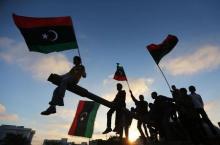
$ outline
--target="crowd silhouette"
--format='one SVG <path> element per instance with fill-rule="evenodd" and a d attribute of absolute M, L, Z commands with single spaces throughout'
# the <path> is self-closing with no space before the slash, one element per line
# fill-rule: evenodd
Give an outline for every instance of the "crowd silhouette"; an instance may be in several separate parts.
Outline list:
<path fill-rule="evenodd" d="M 135 107 L 132 107 L 131 110 L 126 109 L 125 98 L 126 92 L 122 90 L 122 86 L 119 82 L 117 85 L 118 92 L 113 102 L 117 104 L 117 109 L 110 109 L 107 114 L 107 127 L 103 134 L 105 134 L 114 131 L 117 135 L 118 133 L 121 139 L 123 134 L 123 128 L 125 131 L 126 139 L 128 139 L 128 130 L 133 118 L 137 118 L 137 128 L 140 133 L 140 137 L 145 145 L 147 142 L 170 141 L 179 140 L 192 142 L 194 145 L 209 144 L 207 140 L 210 136 L 210 132 L 212 137 L 219 135 L 217 130 L 208 117 L 204 109 L 204 104 L 201 96 L 196 93 L 196 86 L 189 86 L 188 90 L 185 88 L 178 88 L 174 85 L 171 86 L 171 90 L 172 97 L 168 97 L 163 95 L 160 95 L 156 92 L 152 92 L 151 96 L 154 101 L 150 103 L 144 100 L 144 96 L 139 94 L 139 101 L 135 98 L 131 90 L 129 90 L 131 97 L 135 104 Z M 111 117 L 115 110 L 116 112 L 115 125 L 115 129 L 111 130 Z"/>
<path fill-rule="evenodd" d="M 207 139 L 211 136 L 215 137 L 215 136 L 219 135 L 219 131 L 212 123 L 209 118 L 204 109 L 204 104 L 202 98 L 196 91 L 196 86 L 189 86 L 188 89 L 184 88 L 178 88 L 173 84 L 170 91 L 173 97 L 169 97 L 159 94 L 155 91 L 151 93 L 151 97 L 153 100 L 153 102 L 147 102 L 142 94 L 140 94 L 138 99 L 134 96 L 132 92 L 129 87 L 130 97 L 136 105 L 129 110 L 126 107 L 126 92 L 123 88 L 123 85 L 121 83 L 117 83 L 116 87 L 118 91 L 113 101 L 109 102 L 93 94 L 82 88 L 75 86 L 79 81 L 81 77 L 86 77 L 85 69 L 81 62 L 80 57 L 75 56 L 73 59 L 74 66 L 69 72 L 64 75 L 60 76 L 60 83 L 54 91 L 51 101 L 49 102 L 50 106 L 40 114 L 44 115 L 48 115 L 56 113 L 56 105 L 60 106 L 64 106 L 63 99 L 68 85 L 73 85 L 79 89 L 78 91 L 74 90 L 72 91 L 82 96 L 90 96 L 90 98 L 102 104 L 108 104 L 109 110 L 107 113 L 107 127 L 103 133 L 106 134 L 113 131 L 118 134 L 121 139 L 123 138 L 123 132 L 125 132 L 126 140 L 128 140 L 129 130 L 133 118 L 137 119 L 137 128 L 140 133 L 140 137 L 144 144 L 147 144 L 148 142 L 169 141 L 175 140 L 190 141 L 195 145 L 206 144 L 208 145 Z M 113 113 L 115 113 L 115 126 L 112 131 L 111 122 Z"/>

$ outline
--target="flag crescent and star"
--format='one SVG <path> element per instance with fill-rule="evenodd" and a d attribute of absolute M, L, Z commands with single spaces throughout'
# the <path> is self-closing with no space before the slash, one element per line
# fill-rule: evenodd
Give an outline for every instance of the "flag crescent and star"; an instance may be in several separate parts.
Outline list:
<path fill-rule="evenodd" d="M 49 30 L 45 33 L 42 34 L 42 38 L 45 40 L 51 41 L 52 42 L 56 41 L 59 37 L 58 33 L 54 30 L 50 30 L 52 29 Z"/>
<path fill-rule="evenodd" d="M 80 121 L 84 121 L 88 115 L 88 113 L 86 112 L 84 112 L 80 114 Z"/>

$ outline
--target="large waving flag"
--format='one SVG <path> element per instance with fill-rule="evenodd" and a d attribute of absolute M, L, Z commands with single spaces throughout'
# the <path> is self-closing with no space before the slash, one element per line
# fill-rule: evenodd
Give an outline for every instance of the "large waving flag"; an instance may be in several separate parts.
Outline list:
<path fill-rule="evenodd" d="M 164 41 L 160 44 L 156 45 L 158 44 L 151 44 L 147 46 L 147 48 L 154 60 L 155 60 L 156 64 L 160 64 L 159 63 L 163 56 L 164 56 L 168 53 L 174 48 L 178 41 L 178 38 L 176 36 L 172 35 L 168 35 Z"/>
<path fill-rule="evenodd" d="M 127 78 L 124 71 L 123 67 L 119 65 L 121 64 L 117 63 L 117 69 L 114 75 L 113 79 L 120 81 L 127 81 Z"/>
<path fill-rule="evenodd" d="M 70 135 L 76 136 L 80 136 L 90 138 L 92 137 L 94 127 L 94 123 L 97 111 L 99 107 L 99 104 L 95 102 L 91 101 L 84 101 L 80 100 L 80 102 L 79 102 L 75 116 L 75 117 L 71 126 L 68 133 Z"/>
<path fill-rule="evenodd" d="M 13 18 L 14 22 L 19 29 L 23 36 L 30 51 L 34 51 L 44 53 L 48 53 L 57 51 L 61 51 L 71 49 L 78 48 L 78 47 L 74 31 L 72 22 L 71 17 L 68 16 L 64 17 L 59 17 L 39 18 L 31 17 L 19 16 L 15 14 L 13 14 Z"/>

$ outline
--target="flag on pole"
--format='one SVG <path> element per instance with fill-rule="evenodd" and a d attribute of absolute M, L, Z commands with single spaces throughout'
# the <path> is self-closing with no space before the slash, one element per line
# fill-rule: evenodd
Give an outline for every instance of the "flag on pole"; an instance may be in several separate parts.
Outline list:
<path fill-rule="evenodd" d="M 69 130 L 68 134 L 74 136 L 78 136 L 90 138 L 92 137 L 94 127 L 94 123 L 96 116 L 97 111 L 99 107 L 99 104 L 95 102 L 91 101 L 86 101 L 80 100 L 79 104 L 78 105 L 76 113 L 72 124 Z"/>
<path fill-rule="evenodd" d="M 163 57 L 164 56 L 168 53 L 174 48 L 178 41 L 178 38 L 176 36 L 172 35 L 168 35 L 164 41 L 160 44 L 156 45 L 158 44 L 151 44 L 147 46 L 147 48 L 154 60 L 155 60 L 156 64 L 159 64 L 160 61 Z"/>
<path fill-rule="evenodd" d="M 123 67 L 119 65 L 121 64 L 117 63 L 117 69 L 114 75 L 113 79 L 120 81 L 127 81 L 127 78 L 124 71 Z"/>
<path fill-rule="evenodd" d="M 78 48 L 78 46 L 74 31 L 72 22 L 71 17 L 67 16 L 63 17 L 57 17 L 39 18 L 31 17 L 19 16 L 15 14 L 13 14 L 13 18 L 14 22 L 19 29 L 23 36 L 30 51 L 34 51 L 44 53 L 48 53 L 58 51 L 62 51 L 70 49 L 74 49 Z"/>

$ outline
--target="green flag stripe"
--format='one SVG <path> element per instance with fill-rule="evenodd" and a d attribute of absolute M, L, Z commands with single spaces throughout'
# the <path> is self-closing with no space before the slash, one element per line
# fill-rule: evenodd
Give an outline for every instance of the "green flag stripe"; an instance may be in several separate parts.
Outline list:
<path fill-rule="evenodd" d="M 51 45 L 46 46 L 48 45 L 33 45 L 28 47 L 32 49 L 29 51 L 34 51 L 44 53 L 48 53 L 56 51 L 58 51 L 56 52 L 70 49 L 77 49 L 78 47 L 76 42 L 70 42 L 66 43 L 63 43 Z"/>
<path fill-rule="evenodd" d="M 93 109 L 90 114 L 88 120 L 86 129 L 85 134 L 86 137 L 91 138 L 93 133 L 94 127 L 94 122 L 96 117 L 97 111 L 99 107 L 100 104 L 96 103 L 95 102 Z"/>

